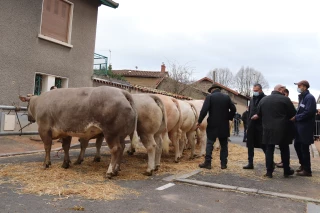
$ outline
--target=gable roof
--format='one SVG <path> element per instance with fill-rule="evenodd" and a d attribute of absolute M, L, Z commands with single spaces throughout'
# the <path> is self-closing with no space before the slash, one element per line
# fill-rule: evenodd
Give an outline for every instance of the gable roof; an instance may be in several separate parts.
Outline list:
<path fill-rule="evenodd" d="M 204 81 L 209 81 L 211 83 L 219 86 L 223 89 L 235 95 L 240 96 L 248 100 L 250 100 L 250 97 L 245 96 L 236 91 L 231 89 L 231 88 L 225 86 L 219 83 L 215 82 L 211 79 L 207 77 L 205 77 L 201 79 L 193 83 L 193 84 L 200 83 Z"/>
<path fill-rule="evenodd" d="M 149 71 L 133 70 L 123 69 L 125 70 L 112 70 L 113 73 L 119 75 L 126 77 L 134 77 L 151 78 L 162 78 L 168 76 L 168 72 L 153 71 Z"/>
<path fill-rule="evenodd" d="M 185 96 L 167 92 L 162 90 L 155 89 L 137 85 L 130 85 L 112 81 L 104 79 L 93 77 L 92 80 L 97 82 L 102 83 L 106 85 L 113 86 L 122 89 L 127 89 L 139 91 L 145 93 L 161 94 L 164 95 L 173 97 L 178 99 L 187 100 L 192 100 L 192 98 L 190 97 Z"/>
<path fill-rule="evenodd" d="M 115 9 L 118 8 L 119 4 L 120 3 L 117 3 L 111 0 L 100 0 L 101 4 L 106 5 L 104 6 L 108 6 Z"/>

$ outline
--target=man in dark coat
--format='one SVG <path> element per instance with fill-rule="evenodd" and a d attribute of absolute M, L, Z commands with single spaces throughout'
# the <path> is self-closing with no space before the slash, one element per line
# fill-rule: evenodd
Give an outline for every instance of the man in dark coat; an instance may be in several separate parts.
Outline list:
<path fill-rule="evenodd" d="M 294 146 L 297 153 L 299 159 L 300 167 L 297 171 L 297 175 L 302 176 L 312 176 L 310 155 L 309 146 L 314 143 L 314 133 L 313 133 L 315 121 L 315 113 L 317 112 L 316 107 L 316 101 L 313 95 L 308 90 L 310 86 L 309 81 L 303 80 L 295 84 L 299 87 L 297 89 L 300 94 L 299 97 L 299 103 L 297 112 L 296 116 L 292 118 L 292 121 L 295 121 L 296 130 L 296 134 Z"/>
<path fill-rule="evenodd" d="M 288 123 L 294 116 L 296 113 L 295 107 L 289 98 L 284 96 L 283 91 L 286 87 L 278 84 L 274 89 L 270 96 L 268 96 L 262 99 L 258 107 L 257 114 L 252 118 L 254 119 L 261 118 L 262 122 L 263 130 L 263 139 L 262 143 L 266 145 L 266 164 L 267 170 L 266 177 L 272 178 L 272 174 L 274 169 L 274 155 L 275 145 L 279 145 L 281 153 L 281 157 L 283 165 L 284 171 L 284 176 L 287 177 L 294 174 L 294 170 L 290 169 L 290 163 L 289 144 L 291 144 L 293 138 L 290 140 L 287 139 L 290 129 Z"/>
<path fill-rule="evenodd" d="M 249 114 L 248 122 L 247 137 L 248 159 L 248 165 L 244 166 L 243 169 L 254 169 L 253 161 L 254 155 L 254 148 L 261 148 L 265 153 L 265 147 L 262 143 L 262 124 L 261 119 L 256 120 L 252 120 L 251 117 L 257 113 L 257 109 L 258 105 L 262 99 L 266 96 L 263 92 L 262 90 L 262 86 L 259 84 L 255 84 L 253 87 L 253 96 L 250 101 L 249 110 L 248 116 Z"/>
<path fill-rule="evenodd" d="M 204 163 L 198 165 L 201 168 L 211 169 L 211 165 L 213 146 L 217 138 L 219 138 L 221 148 L 220 149 L 220 153 L 221 169 L 227 169 L 228 145 L 228 137 L 230 137 L 230 132 L 229 119 L 231 122 L 236 112 L 236 108 L 228 95 L 221 93 L 221 87 L 213 85 L 208 91 L 212 93 L 207 96 L 204 103 L 200 113 L 197 126 L 199 127 L 201 123 L 209 112 L 209 115 L 207 120 L 208 124 L 206 129 L 207 135 L 206 154 Z"/>
<path fill-rule="evenodd" d="M 248 107 L 247 107 L 246 111 L 243 113 L 241 118 L 243 122 L 244 130 L 244 135 L 243 142 L 247 142 L 247 130 L 248 118 L 249 114 Z"/>

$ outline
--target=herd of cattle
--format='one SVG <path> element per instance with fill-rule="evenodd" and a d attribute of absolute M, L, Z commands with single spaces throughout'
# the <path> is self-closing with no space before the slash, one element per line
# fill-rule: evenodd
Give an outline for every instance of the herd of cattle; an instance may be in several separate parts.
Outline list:
<path fill-rule="evenodd" d="M 177 163 L 182 156 L 183 151 L 187 144 L 191 149 L 191 158 L 195 157 L 195 146 L 196 140 L 201 146 L 201 151 L 200 155 L 204 155 L 205 149 L 207 119 L 204 119 L 199 129 L 196 126 L 199 114 L 203 104 L 203 100 L 199 100 L 185 101 L 162 95 L 146 94 L 131 94 L 123 90 L 111 87 L 103 86 L 104 87 L 82 88 L 70 88 L 53 90 L 43 93 L 39 96 L 28 96 L 24 97 L 20 96 L 20 100 L 28 103 L 28 120 L 32 122 L 37 122 L 39 134 L 44 144 L 46 154 L 44 163 L 44 167 L 47 168 L 51 165 L 50 154 L 53 139 L 62 138 L 62 146 L 65 153 L 64 160 L 62 167 L 68 168 L 70 164 L 69 151 L 72 137 L 78 137 L 81 145 L 81 152 L 75 164 L 79 164 L 83 161 L 86 148 L 90 139 L 96 138 L 96 142 L 97 152 L 94 159 L 96 161 L 100 161 L 100 149 L 104 137 L 110 149 L 111 155 L 111 160 L 106 174 L 108 178 L 117 175 L 120 167 L 125 146 L 125 138 L 130 135 L 131 143 L 128 153 L 132 154 L 136 145 L 139 140 L 138 135 L 148 154 L 148 165 L 146 174 L 151 175 L 159 168 L 162 151 L 168 151 L 170 142 L 173 144 L 175 152 L 174 159 Z"/>

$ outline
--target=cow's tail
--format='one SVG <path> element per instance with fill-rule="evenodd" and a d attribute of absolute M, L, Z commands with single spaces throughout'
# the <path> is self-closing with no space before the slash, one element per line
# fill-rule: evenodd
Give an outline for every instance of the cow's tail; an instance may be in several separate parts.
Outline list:
<path fill-rule="evenodd" d="M 164 105 L 162 101 L 158 96 L 152 95 L 151 96 L 157 104 L 161 110 L 163 115 L 161 124 L 160 129 L 160 131 L 166 135 L 167 135 L 167 119 L 166 110 Z M 162 146 L 162 148 L 163 152 L 167 154 L 169 152 L 169 148 L 170 140 L 168 136 L 166 137 L 167 136 L 163 137 Z"/>
<path fill-rule="evenodd" d="M 192 103 L 188 102 L 190 105 L 195 117 L 194 127 L 192 128 L 195 128 L 197 139 L 196 138 L 197 142 L 198 142 L 200 135 L 201 134 L 199 128 L 196 127 L 196 125 L 198 120 L 198 116 L 199 116 L 195 106 Z"/>
<path fill-rule="evenodd" d="M 128 154 L 133 154 L 135 151 L 135 149 L 139 142 L 139 138 L 137 132 L 138 113 L 137 111 L 136 106 L 131 95 L 131 94 L 127 93 L 129 92 L 123 91 L 123 95 L 124 94 L 126 98 L 129 102 L 132 108 L 135 113 L 134 128 L 133 132 L 130 133 L 131 144 L 129 150 L 128 149 Z"/>
<path fill-rule="evenodd" d="M 180 105 L 178 101 L 179 100 L 177 100 L 174 98 L 172 98 L 172 100 L 176 106 L 179 112 L 179 118 L 178 122 L 175 127 L 177 130 L 178 138 L 177 136 L 178 141 L 180 140 L 182 132 L 180 128 L 181 128 L 182 124 L 182 117 Z"/>

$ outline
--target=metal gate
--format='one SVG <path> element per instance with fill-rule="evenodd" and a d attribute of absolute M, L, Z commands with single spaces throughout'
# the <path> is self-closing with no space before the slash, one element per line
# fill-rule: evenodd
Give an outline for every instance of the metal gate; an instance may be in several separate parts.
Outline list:
<path fill-rule="evenodd" d="M 39 131 L 32 131 L 29 129 L 37 129 L 37 128 L 36 124 L 32 124 L 28 122 L 27 115 L 27 107 L 8 106 L 0 105 L 0 136 L 19 135 L 37 135 Z M 29 131 L 27 129 L 25 132 L 25 127 L 28 127 Z"/>

